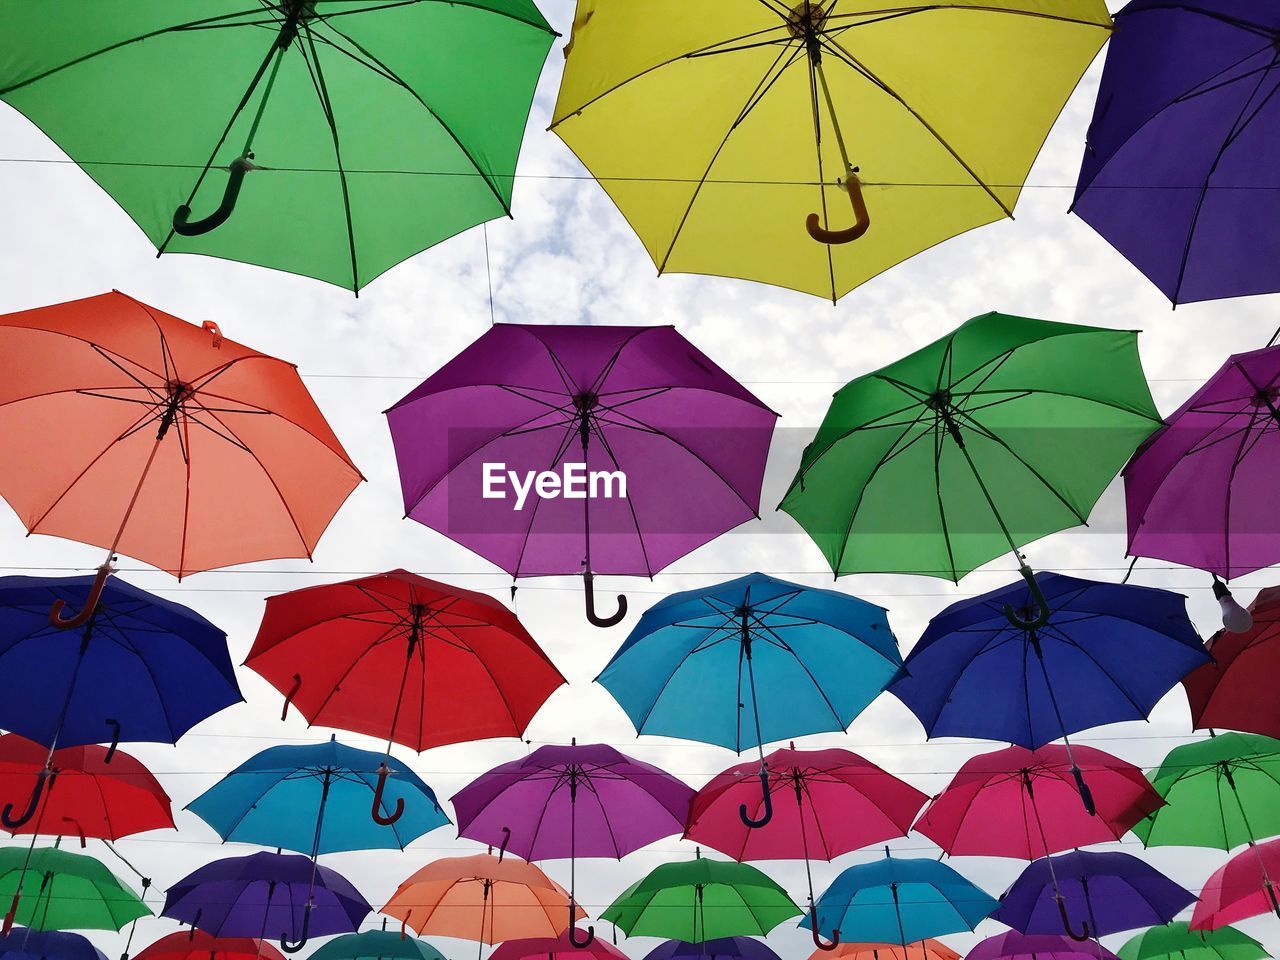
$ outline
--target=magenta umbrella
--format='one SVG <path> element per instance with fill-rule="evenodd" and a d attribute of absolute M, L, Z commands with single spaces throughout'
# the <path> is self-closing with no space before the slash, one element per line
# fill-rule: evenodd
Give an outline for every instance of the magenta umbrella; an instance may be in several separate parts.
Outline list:
<path fill-rule="evenodd" d="M 387 411 L 399 468 L 406 514 L 476 552 L 515 577 L 583 575 L 589 621 L 609 627 L 626 616 L 625 597 L 614 615 L 602 617 L 595 612 L 592 588 L 595 573 L 650 576 L 733 527 L 757 517 L 765 463 L 777 415 L 669 326 L 651 327 L 496 325 Z"/>
<path fill-rule="evenodd" d="M 1095 941 L 1076 941 L 1067 936 L 1051 935 L 1027 935 L 1012 930 L 981 941 L 966 954 L 964 960 L 1117 960 L 1116 956 Z"/>

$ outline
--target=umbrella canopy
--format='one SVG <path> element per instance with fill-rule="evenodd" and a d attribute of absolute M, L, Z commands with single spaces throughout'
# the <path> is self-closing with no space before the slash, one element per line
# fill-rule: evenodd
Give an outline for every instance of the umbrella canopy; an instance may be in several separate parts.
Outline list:
<path fill-rule="evenodd" d="M 446 960 L 437 948 L 423 940 L 403 935 L 397 931 L 373 930 L 339 936 L 318 947 L 310 956 L 316 960 Z"/>
<path fill-rule="evenodd" d="M 838 391 L 781 504 L 813 538 L 837 575 L 861 572 L 914 573 L 958 580 L 976 567 L 1050 533 L 1084 523 L 1097 499 L 1136 448 L 1160 423 L 1138 357 L 1136 333 L 988 313 L 968 321 L 951 334 L 882 369 L 858 378 Z"/>
<path fill-rule="evenodd" d="M 654 8 L 618 0 L 580 0 L 552 127 L 592 172 L 639 236 L 659 271 L 740 277 L 797 289 L 833 300 L 891 266 L 956 234 L 1010 216 L 1028 171 L 1055 118 L 1107 35 L 1110 19 L 1101 0 L 1013 0 L 927 5 L 896 17 L 878 5 L 805 2 L 725 4 L 666 2 Z M 859 229 L 836 232 L 853 219 L 842 181 L 852 166 L 868 179 Z M 814 242 L 857 237 L 858 243 L 834 247 Z"/>
<path fill-rule="evenodd" d="M 509 214 L 515 165 L 538 74 L 555 34 L 531 0 L 495 0 L 455 5 L 415 1 L 353 5 L 333 0 L 284 0 L 229 9 L 216 2 L 174 5 L 160 0 L 131 4 L 117 16 L 60 0 L 39 16 L 15 6 L 0 21 L 8 55 L 0 75 L 0 97 L 36 124 L 124 208 L 161 252 L 199 253 L 286 270 L 357 290 L 382 272 L 426 247 L 484 221 Z M 180 83 L 180 96 L 162 93 L 172 81 Z"/>
<path fill-rule="evenodd" d="M 1154 787 L 1168 803 L 1134 826 L 1133 831 L 1147 846 L 1174 845 L 1197 846 L 1227 850 L 1280 834 L 1280 741 L 1259 735 L 1226 733 L 1200 741 L 1173 748 L 1151 777 Z"/>
<path fill-rule="evenodd" d="M 15 834 L 67 834 L 111 840 L 146 831 L 174 828 L 169 796 L 148 769 L 132 755 L 118 750 L 112 755 L 101 745 L 92 744 L 55 750 L 42 802 L 32 818 L 8 831 Z M 32 785 L 45 769 L 48 749 L 17 734 L 0 735 L 0 806 L 11 812 L 22 809 L 29 801 Z"/>
<path fill-rule="evenodd" d="M 424 935 L 455 937 L 492 945 L 509 940 L 558 937 L 570 928 L 570 921 L 587 915 L 570 902 L 567 892 L 534 865 L 518 859 L 481 855 L 436 859 L 402 881 L 382 911 Z"/>
<path fill-rule="evenodd" d="M 1252 618 L 1252 626 L 1245 632 L 1219 631 L 1207 643 L 1215 662 L 1201 667 L 1187 676 L 1184 683 L 1191 709 L 1193 724 L 1196 729 L 1224 728 L 1280 737 L 1280 703 L 1275 696 L 1271 678 L 1280 673 L 1280 587 L 1269 587 L 1260 591 L 1248 608 Z"/>
<path fill-rule="evenodd" d="M 894 858 L 887 853 L 884 858 L 845 869 L 818 899 L 816 913 L 801 920 L 801 925 L 826 936 L 837 936 L 842 939 L 906 944 L 950 933 L 972 930 L 998 907 L 998 902 L 950 867 L 936 860 Z"/>
<path fill-rule="evenodd" d="M 961 960 L 961 955 L 936 939 L 926 939 L 920 942 L 904 945 L 876 942 L 856 942 L 840 943 L 831 951 L 817 950 L 809 960 L 876 960 Z"/>
<path fill-rule="evenodd" d="M 1270 912 L 1280 916 L 1280 903 L 1276 883 L 1280 878 L 1280 838 L 1250 846 L 1236 855 L 1210 877 L 1201 890 L 1190 924 L 1191 930 L 1212 930 L 1240 920 Z"/>
<path fill-rule="evenodd" d="M 1116 960 L 1116 956 L 1096 942 L 1074 940 L 1064 935 L 1027 935 L 1012 930 L 983 940 L 965 955 L 965 960 Z"/>
<path fill-rule="evenodd" d="M 667 940 L 645 955 L 644 960 L 780 960 L 777 953 L 761 940 L 740 936 L 708 940 L 701 943 L 691 943 L 679 940 Z"/>
<path fill-rule="evenodd" d="M 1232 927 L 1226 926 L 1210 931 L 1190 931 L 1187 921 L 1176 921 L 1166 926 L 1154 927 L 1128 940 L 1116 953 L 1121 960 L 1262 960 L 1268 956 L 1266 949 L 1257 941 Z"/>
<path fill-rule="evenodd" d="M 515 577 L 583 574 L 588 590 L 588 613 L 603 626 L 618 622 L 622 615 L 599 616 L 589 601 L 593 574 L 651 575 L 723 533 L 758 516 L 764 467 L 777 415 L 671 327 L 499 325 L 495 326 L 387 411 L 399 468 L 406 514 L 462 544 Z M 529 500 L 510 491 L 514 483 L 524 483 Z M 529 485 L 539 476 L 556 476 L 532 491 Z"/>
<path fill-rule="evenodd" d="M 0 941 L 0 960 L 106 960 L 106 956 L 85 937 L 78 934 L 56 931 L 42 931 L 21 927 L 14 927 L 9 935 Z"/>
<path fill-rule="evenodd" d="M 1094 748 L 1076 746 L 1070 754 L 1063 745 L 1048 745 L 1033 752 L 1016 746 L 979 755 L 966 762 L 944 790 L 927 807 L 913 829 L 937 843 L 951 856 L 998 856 L 1029 860 L 1081 846 L 1115 841 L 1164 803 L 1138 767 Z M 1096 806 L 1093 816 L 1081 806 L 1073 770 L 1078 767 Z"/>
<path fill-rule="evenodd" d="M 569 929 L 557 937 L 510 940 L 498 946 L 490 955 L 489 960 L 562 960 L 629 960 L 617 947 L 602 940 L 593 939 L 587 946 L 579 946 L 573 943 Z"/>
<path fill-rule="evenodd" d="M 219 938 L 201 929 L 194 928 L 170 934 L 157 940 L 133 956 L 132 960 L 283 960 L 283 954 L 268 942 L 257 938 Z M 424 958 L 424 960 L 436 960 L 436 958 Z"/>
<path fill-rule="evenodd" d="M 150 916 L 151 912 L 134 892 L 123 884 L 98 859 L 50 847 L 28 849 L 0 847 L 0 900 L 8 900 L 12 903 L 5 919 L 6 930 L 16 921 L 34 930 L 96 929 L 117 931 L 139 917 Z"/>
<path fill-rule="evenodd" d="M 1116 16 L 1116 31 L 1110 43 L 1072 209 L 1153 282 L 1174 304 L 1264 293 L 1280 290 L 1270 266 L 1280 248 L 1280 235 L 1275 234 L 1274 161 L 1280 154 L 1280 106 L 1273 98 L 1280 81 L 1272 40 L 1280 28 L 1280 11 L 1265 0 L 1195 0 L 1173 4 L 1159 0 L 1132 0 Z"/>
<path fill-rule="evenodd" d="M 746 864 L 705 859 L 699 856 L 692 860 L 661 864 L 628 888 L 600 916 L 620 928 L 629 936 L 657 936 L 695 943 L 740 936 L 765 936 L 777 925 L 800 914 L 800 910 L 780 886 L 759 870 Z"/>
<path fill-rule="evenodd" d="M 1280 345 L 1233 356 L 1168 419 L 1164 427 L 1143 446 L 1124 471 L 1130 554 L 1193 566 L 1229 580 L 1280 562 L 1280 532 L 1276 528 L 1269 484 L 1280 461 L 1280 431 L 1276 430 L 1280 399 Z"/>
<path fill-rule="evenodd" d="M 251 757 L 186 807 L 207 822 L 224 840 L 284 848 L 312 855 L 357 850 L 402 849 L 411 841 L 450 822 L 429 786 L 408 768 L 397 769 L 384 778 L 382 802 L 389 810 L 399 802 L 403 814 L 392 824 L 382 825 L 367 815 L 380 784 L 381 754 L 348 746 L 331 739 L 328 743 L 271 747 Z"/>
<path fill-rule="evenodd" d="M 1117 852 L 1076 851 L 1032 862 L 1001 897 L 1001 907 L 991 917 L 1025 934 L 1063 935 L 1099 938 L 1113 933 L 1168 923 L 1182 910 L 1196 901 L 1196 896 L 1136 857 Z"/>

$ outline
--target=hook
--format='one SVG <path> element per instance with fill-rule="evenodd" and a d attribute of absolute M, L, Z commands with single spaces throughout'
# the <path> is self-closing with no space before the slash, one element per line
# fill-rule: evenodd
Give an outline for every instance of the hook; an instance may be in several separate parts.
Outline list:
<path fill-rule="evenodd" d="M 75 830 L 78 836 L 81 850 L 87 848 L 87 841 L 85 832 L 79 821 L 71 817 L 63 816 L 61 820 L 71 824 Z"/>
<path fill-rule="evenodd" d="M 245 174 L 252 169 L 256 169 L 250 160 L 251 154 L 234 159 L 229 166 L 229 178 L 220 204 L 209 216 L 194 222 L 190 221 L 191 210 L 189 205 L 184 203 L 176 208 L 172 220 L 172 227 L 175 232 L 183 236 L 199 236 L 210 232 L 225 223 L 234 210 Z"/>
<path fill-rule="evenodd" d="M 211 345 L 215 348 L 220 348 L 223 341 L 223 336 L 219 326 L 216 322 L 209 320 L 205 320 L 201 325 L 203 329 L 211 335 Z"/>
<path fill-rule="evenodd" d="M 1023 563 L 1020 568 L 1020 573 L 1026 582 L 1030 592 L 1035 613 L 1029 620 L 1024 620 L 1011 604 L 1005 604 L 1003 611 L 1009 622 L 1016 628 L 1027 630 L 1035 630 L 1047 624 L 1050 616 L 1050 609 L 1041 589 L 1035 579 L 1033 571 Z"/>
<path fill-rule="evenodd" d="M 758 828 L 767 825 L 773 817 L 773 808 L 771 792 L 768 783 L 768 770 L 762 765 L 759 774 L 764 810 L 763 815 L 758 819 L 752 819 L 745 804 L 740 804 L 739 813 L 742 822 L 750 828 Z"/>
<path fill-rule="evenodd" d="M 844 182 L 844 186 L 849 195 L 855 218 L 855 222 L 853 226 L 844 230 L 830 230 L 822 227 L 819 214 L 811 212 L 806 221 L 806 228 L 810 236 L 816 241 L 830 245 L 843 244 L 855 241 L 866 233 L 870 225 L 870 219 L 863 195 L 857 167 L 850 167 Z"/>
<path fill-rule="evenodd" d="M 391 825 L 397 822 L 404 812 L 405 804 L 403 797 L 397 797 L 393 811 L 389 815 L 384 815 L 380 812 L 383 805 L 383 795 L 387 779 L 391 772 L 384 760 L 380 765 L 377 772 L 378 780 L 374 792 L 371 814 L 372 818 L 376 823 L 387 826 Z"/>
<path fill-rule="evenodd" d="M 113 718 L 107 718 L 103 721 L 113 729 L 113 736 L 107 752 L 104 757 L 103 764 L 109 764 L 112 760 L 119 746 L 122 730 L 120 722 Z"/>
<path fill-rule="evenodd" d="M 1090 937 L 1090 927 L 1087 920 L 1082 920 L 1082 933 L 1078 934 L 1073 930 L 1065 905 L 1065 899 L 1061 894 L 1057 894 L 1055 897 L 1064 929 L 1068 936 L 1073 940 L 1079 942 L 1089 941 Z"/>
<path fill-rule="evenodd" d="M 407 938 L 407 934 L 406 929 L 408 920 L 412 913 L 412 910 L 408 910 L 402 920 L 400 930 L 400 940 L 404 942 Z"/>
<path fill-rule="evenodd" d="M 11 831 L 16 831 L 32 819 L 36 811 L 50 775 L 50 770 L 46 767 L 39 772 L 26 808 L 21 815 L 15 818 L 13 815 L 14 805 L 10 803 L 6 804 L 0 812 L 0 822 Z"/>
<path fill-rule="evenodd" d="M 293 678 L 294 682 L 285 699 L 281 715 L 281 722 L 286 719 L 292 701 L 299 691 L 302 684 L 302 679 L 300 673 L 294 673 Z"/>
<path fill-rule="evenodd" d="M 570 943 L 578 949 L 584 949 L 593 943 L 595 939 L 594 927 L 589 924 L 586 928 L 586 936 L 583 940 L 578 939 L 578 930 L 576 926 L 577 912 L 578 908 L 571 896 L 568 903 L 569 922 L 568 935 Z"/>
<path fill-rule="evenodd" d="M 191 928 L 188 934 L 188 941 L 194 941 L 194 935 L 196 931 L 203 912 L 203 908 L 198 908 L 191 922 Z"/>
<path fill-rule="evenodd" d="M 501 862 L 505 855 L 506 850 L 511 838 L 511 831 L 509 827 L 503 826 L 502 830 L 504 838 L 499 851 L 498 857 L 498 861 Z"/>
<path fill-rule="evenodd" d="M 62 612 L 66 605 L 64 600 L 60 598 L 54 600 L 49 612 L 49 620 L 51 625 L 60 629 L 72 629 L 85 625 L 93 616 L 98 606 L 107 579 L 114 569 L 109 561 L 98 568 L 96 576 L 87 595 L 83 609 L 78 613 L 69 618 L 62 618 Z"/>
<path fill-rule="evenodd" d="M 816 907 L 811 898 L 810 903 L 810 914 L 811 934 L 813 942 L 818 949 L 825 952 L 830 952 L 836 950 L 840 943 L 840 933 L 838 929 L 833 929 L 832 938 L 829 942 L 822 939 L 818 927 L 818 921 Z"/>
<path fill-rule="evenodd" d="M 593 581 L 595 576 L 588 570 L 583 573 L 585 595 L 586 617 L 590 623 L 597 627 L 604 628 L 614 626 L 623 620 L 627 614 L 628 604 L 626 596 L 620 594 L 617 596 L 618 608 L 614 614 L 608 617 L 602 617 L 596 613 Z"/>
<path fill-rule="evenodd" d="M 1090 816 L 1096 816 L 1096 807 L 1091 790 L 1085 780 L 1082 772 L 1078 766 L 1073 761 L 1072 768 L 1072 772 L 1077 788 L 1087 812 Z"/>
<path fill-rule="evenodd" d="M 299 940 L 295 942 L 289 942 L 286 934 L 282 934 L 280 941 L 280 946 L 283 951 L 290 954 L 299 952 L 308 943 L 311 911 L 311 906 L 309 902 L 304 908 L 302 925 Z"/>

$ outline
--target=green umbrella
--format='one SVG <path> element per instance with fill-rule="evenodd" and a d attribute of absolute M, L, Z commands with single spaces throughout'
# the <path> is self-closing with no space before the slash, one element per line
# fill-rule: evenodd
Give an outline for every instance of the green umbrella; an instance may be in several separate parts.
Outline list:
<path fill-rule="evenodd" d="M 445 960 L 442 953 L 426 941 L 384 929 L 342 935 L 322 945 L 311 956 L 310 960 Z"/>
<path fill-rule="evenodd" d="M 1206 847 L 1225 850 L 1280 835 L 1280 741 L 1266 736 L 1231 732 L 1179 746 L 1171 750 L 1151 779 L 1157 792 L 1168 802 L 1134 827 L 1133 832 L 1148 846 L 1175 845 Z"/>
<path fill-rule="evenodd" d="M 1050 533 L 1084 523 L 1095 502 L 1138 445 L 1161 424 L 1140 364 L 1135 332 L 1079 326 L 990 313 L 968 321 L 951 334 L 882 369 L 856 379 L 837 392 L 815 440 L 806 448 L 797 474 L 781 504 L 814 539 L 837 576 L 858 572 L 913 573 L 959 579 L 976 567 Z M 1034 592 L 1034 580 L 1018 558 Z"/>
<path fill-rule="evenodd" d="M 25 848 L 0 848 L 0 900 L 11 897 L 10 917 L 19 924 L 36 930 L 92 929 L 119 930 L 137 918 L 152 914 L 133 891 L 128 888 L 97 859 L 51 847 L 29 850 Z"/>
<path fill-rule="evenodd" d="M 628 889 L 600 916 L 623 930 L 629 936 L 654 936 L 694 943 L 734 936 L 764 936 L 781 922 L 800 915 L 801 911 L 781 887 L 758 869 L 747 864 L 706 859 L 699 856 L 693 860 L 662 864 Z"/>
<path fill-rule="evenodd" d="M 1116 952 L 1120 960 L 1261 960 L 1269 955 L 1261 944 L 1243 933 L 1229 926 L 1207 931 L 1191 931 L 1186 921 L 1177 921 L 1161 927 L 1154 927 L 1130 939 Z"/>
<path fill-rule="evenodd" d="M 35 123 L 111 195 L 162 252 L 199 253 L 276 268 L 358 290 L 394 264 L 471 226 L 509 213 L 514 170 L 535 85 L 555 34 L 531 0 L 181 0 L 86 3 L 81 0 L 42 0 L 38 3 L 5 3 L 0 14 L 0 97 Z"/>

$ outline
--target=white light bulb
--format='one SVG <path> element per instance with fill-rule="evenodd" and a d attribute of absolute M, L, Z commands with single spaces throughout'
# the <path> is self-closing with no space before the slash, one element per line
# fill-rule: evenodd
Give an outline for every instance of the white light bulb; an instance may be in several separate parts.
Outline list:
<path fill-rule="evenodd" d="M 1253 627 L 1253 618 L 1249 611 L 1237 602 L 1225 584 L 1215 578 L 1213 589 L 1221 609 L 1223 626 L 1228 632 L 1237 633 L 1246 633 Z"/>

